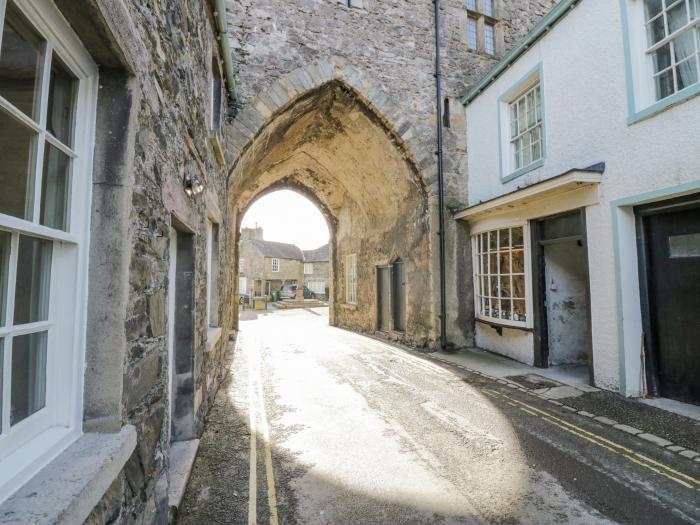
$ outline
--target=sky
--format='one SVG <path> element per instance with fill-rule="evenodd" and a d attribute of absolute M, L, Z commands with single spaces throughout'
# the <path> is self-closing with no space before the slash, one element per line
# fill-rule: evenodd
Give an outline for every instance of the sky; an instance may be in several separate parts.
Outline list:
<path fill-rule="evenodd" d="M 283 242 L 294 244 L 304 250 L 315 249 L 327 243 L 329 238 L 329 233 L 326 221 L 318 209 L 310 200 L 298 193 L 288 190 L 281 190 L 266 195 L 257 200 L 248 210 L 242 220 L 242 227 L 252 227 L 259 226 L 263 228 L 263 236 L 265 240 Z"/>

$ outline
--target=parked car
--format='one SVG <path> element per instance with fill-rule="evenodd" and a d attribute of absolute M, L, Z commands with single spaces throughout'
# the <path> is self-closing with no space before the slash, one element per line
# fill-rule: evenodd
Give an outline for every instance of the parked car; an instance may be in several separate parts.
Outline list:
<path fill-rule="evenodd" d="M 296 299 L 297 289 L 297 285 L 289 284 L 287 285 L 283 285 L 279 292 L 280 300 L 292 300 Z M 303 288 L 304 299 L 313 299 L 317 295 L 305 286 Z"/>

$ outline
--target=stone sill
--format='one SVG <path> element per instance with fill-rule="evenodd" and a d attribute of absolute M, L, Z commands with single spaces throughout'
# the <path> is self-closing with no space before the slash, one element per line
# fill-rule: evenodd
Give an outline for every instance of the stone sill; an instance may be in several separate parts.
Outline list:
<path fill-rule="evenodd" d="M 135 427 L 127 424 L 116 434 L 85 433 L 26 483 L 21 489 L 0 505 L 0 524 L 30 523 L 35 524 L 72 524 L 83 523 L 117 477 L 135 449 L 137 440 Z"/>
<path fill-rule="evenodd" d="M 222 333 L 222 327 L 209 327 L 207 333 L 206 352 L 210 352 L 215 346 L 221 337 Z"/>
<path fill-rule="evenodd" d="M 345 303 L 344 303 L 340 305 L 342 309 L 356 311 L 358 308 L 357 304 Z"/>
<path fill-rule="evenodd" d="M 169 500 L 169 506 L 177 511 L 181 504 L 196 456 L 200 440 L 195 438 L 194 440 L 173 442 L 170 449 L 170 465 L 169 470 L 170 480 L 170 484 L 168 492 Z"/>

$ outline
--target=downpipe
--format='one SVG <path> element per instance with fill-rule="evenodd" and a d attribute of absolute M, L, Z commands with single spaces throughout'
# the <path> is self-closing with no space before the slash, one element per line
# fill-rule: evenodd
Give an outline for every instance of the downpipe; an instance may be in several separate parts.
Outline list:
<path fill-rule="evenodd" d="M 217 30 L 217 36 L 224 65 L 224 73 L 226 81 L 226 89 L 231 102 L 236 101 L 236 88 L 228 32 L 228 24 L 224 0 L 214 0 L 214 5 Z"/>
<path fill-rule="evenodd" d="M 439 222 L 439 256 L 440 262 L 439 266 L 440 288 L 440 347 L 444 350 L 448 345 L 446 330 L 446 292 L 445 257 L 445 217 L 444 194 L 443 159 L 443 127 L 441 73 L 441 62 L 440 53 L 441 49 L 440 36 L 440 0 L 434 0 L 435 46 L 435 68 L 436 90 L 437 122 L 437 168 L 438 190 Z"/>

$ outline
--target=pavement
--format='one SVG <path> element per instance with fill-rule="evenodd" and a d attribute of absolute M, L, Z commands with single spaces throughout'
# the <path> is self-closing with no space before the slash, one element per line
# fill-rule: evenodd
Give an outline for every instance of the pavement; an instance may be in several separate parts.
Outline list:
<path fill-rule="evenodd" d="M 250 523 L 329 524 L 479 523 L 508 524 L 667 524 L 700 522 L 700 464 L 690 453 L 698 438 L 697 421 L 636 402 L 633 410 L 619 397 L 579 384 L 568 384 L 527 367 L 508 371 L 481 355 L 478 367 L 471 355 L 422 354 L 372 338 L 328 326 L 327 308 L 256 313 L 248 311 L 242 318 L 231 370 L 210 412 L 178 518 L 182 524 Z M 681 429 L 661 436 L 666 425 Z"/>

